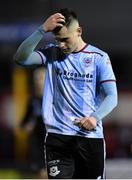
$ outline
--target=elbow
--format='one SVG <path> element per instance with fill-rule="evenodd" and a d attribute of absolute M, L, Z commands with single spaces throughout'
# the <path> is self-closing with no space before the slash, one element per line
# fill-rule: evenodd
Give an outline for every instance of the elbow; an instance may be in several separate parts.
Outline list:
<path fill-rule="evenodd" d="M 113 108 L 115 108 L 118 104 L 118 95 L 116 94 L 114 95 Z"/>
<path fill-rule="evenodd" d="M 17 65 L 19 61 L 17 54 L 18 53 L 16 53 L 13 58 L 14 61 Z"/>
<path fill-rule="evenodd" d="M 18 65 L 22 65 L 21 62 L 20 58 L 18 57 L 17 52 L 13 57 L 13 59 L 16 65 L 17 64 Z"/>

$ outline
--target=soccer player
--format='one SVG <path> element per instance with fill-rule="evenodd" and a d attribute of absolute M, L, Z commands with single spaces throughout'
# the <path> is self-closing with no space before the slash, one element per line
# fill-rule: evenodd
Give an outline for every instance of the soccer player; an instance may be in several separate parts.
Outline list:
<path fill-rule="evenodd" d="M 20 45 L 15 55 L 15 61 L 22 65 L 26 65 L 41 64 L 46 66 L 46 74 L 44 86 L 44 91 L 42 109 L 43 117 L 47 132 L 46 145 L 46 155 L 48 178 L 66 178 L 68 179 L 75 178 L 97 179 L 104 178 L 105 163 L 105 147 L 102 122 L 103 118 L 107 116 L 117 105 L 117 95 L 116 80 L 112 68 L 109 57 L 107 53 L 85 42 L 82 38 L 82 29 L 79 25 L 79 22 L 76 13 L 68 9 L 63 9 L 47 18 L 43 24 Z M 36 46 L 47 32 L 52 32 L 56 40 L 57 44 L 50 44 L 43 48 L 36 50 Z"/>

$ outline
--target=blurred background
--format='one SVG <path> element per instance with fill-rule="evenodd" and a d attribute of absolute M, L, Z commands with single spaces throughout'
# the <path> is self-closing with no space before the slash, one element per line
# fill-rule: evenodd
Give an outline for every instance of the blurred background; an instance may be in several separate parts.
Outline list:
<path fill-rule="evenodd" d="M 61 8 L 67 7 L 75 10 L 79 17 L 80 23 L 83 28 L 83 37 L 85 41 L 104 50 L 109 54 L 117 80 L 119 96 L 119 103 L 117 108 L 108 116 L 104 120 L 104 131 L 106 139 L 107 151 L 107 159 L 106 163 L 107 171 L 107 178 L 116 179 L 125 178 L 123 179 L 132 178 L 132 0 L 113 0 L 109 1 L 101 0 L 46 0 L 1 0 L 0 7 L 0 178 L 36 178 L 35 167 L 31 168 L 29 165 L 30 161 L 28 157 L 30 149 L 29 145 L 30 143 L 31 129 L 22 129 L 21 124 L 27 111 L 30 98 L 35 94 L 34 81 L 34 71 L 39 67 L 25 68 L 21 67 L 15 64 L 13 60 L 13 56 L 21 42 L 33 32 L 38 26 L 42 24 L 47 17 Z M 53 41 L 52 33 L 47 33 L 42 41 L 39 45 Z M 34 150 L 36 145 L 34 142 L 33 146 Z"/>

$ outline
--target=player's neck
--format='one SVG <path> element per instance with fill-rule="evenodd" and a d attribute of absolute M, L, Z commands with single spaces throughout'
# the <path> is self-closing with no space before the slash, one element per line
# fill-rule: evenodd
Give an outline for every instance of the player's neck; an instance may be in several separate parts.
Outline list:
<path fill-rule="evenodd" d="M 78 46 L 75 52 L 77 52 L 84 48 L 86 46 L 86 42 L 85 42 L 81 39 L 80 38 L 78 45 Z"/>

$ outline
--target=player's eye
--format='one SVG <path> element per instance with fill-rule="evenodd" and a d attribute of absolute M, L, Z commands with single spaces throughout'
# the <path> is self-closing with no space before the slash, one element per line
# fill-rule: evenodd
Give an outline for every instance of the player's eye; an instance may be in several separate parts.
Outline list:
<path fill-rule="evenodd" d="M 64 38 L 60 41 L 63 42 L 67 42 L 68 40 L 68 38 Z"/>
<path fill-rule="evenodd" d="M 63 42 L 68 42 L 68 38 L 63 38 L 61 39 L 56 39 L 57 44 L 58 43 Z"/>

